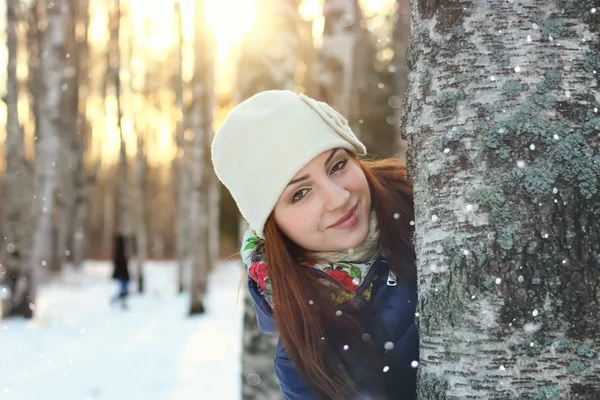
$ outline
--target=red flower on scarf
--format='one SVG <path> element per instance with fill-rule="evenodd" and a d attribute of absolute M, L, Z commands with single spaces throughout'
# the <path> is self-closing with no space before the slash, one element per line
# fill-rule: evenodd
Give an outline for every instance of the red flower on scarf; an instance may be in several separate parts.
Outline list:
<path fill-rule="evenodd" d="M 267 291 L 266 285 L 266 281 L 268 278 L 268 274 L 266 264 L 263 262 L 258 262 L 250 265 L 248 270 L 251 277 L 264 291 Z"/>
<path fill-rule="evenodd" d="M 345 290 L 350 291 L 354 291 L 358 286 L 353 282 L 353 278 L 349 276 L 346 271 L 340 270 L 331 269 L 326 272 L 340 283 L 344 288 Z"/>

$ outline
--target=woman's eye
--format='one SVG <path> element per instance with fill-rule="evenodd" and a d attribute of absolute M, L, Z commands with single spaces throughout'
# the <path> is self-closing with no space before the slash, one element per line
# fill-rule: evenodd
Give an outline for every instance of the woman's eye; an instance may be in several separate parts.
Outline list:
<path fill-rule="evenodd" d="M 302 200 L 310 190 L 308 189 L 301 189 L 294 193 L 291 199 L 290 200 L 291 203 L 294 203 L 298 201 Z"/>
<path fill-rule="evenodd" d="M 346 165 L 348 161 L 348 159 L 342 159 L 335 163 L 332 168 L 330 173 L 332 174 L 344 168 Z"/>

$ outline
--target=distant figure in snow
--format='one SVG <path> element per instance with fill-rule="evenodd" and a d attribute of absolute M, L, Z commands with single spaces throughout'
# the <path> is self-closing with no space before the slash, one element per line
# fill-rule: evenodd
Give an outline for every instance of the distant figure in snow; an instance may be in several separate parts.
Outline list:
<path fill-rule="evenodd" d="M 126 240 L 125 236 L 121 234 L 117 234 L 115 237 L 113 252 L 113 273 L 112 278 L 118 282 L 118 292 L 112 300 L 112 302 L 119 300 L 125 300 L 128 295 L 128 288 L 130 277 L 128 267 L 128 258 L 126 248 Z"/>

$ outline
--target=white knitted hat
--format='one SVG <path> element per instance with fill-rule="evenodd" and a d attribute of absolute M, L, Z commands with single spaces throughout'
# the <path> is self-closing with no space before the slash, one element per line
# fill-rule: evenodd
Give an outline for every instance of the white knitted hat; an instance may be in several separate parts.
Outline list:
<path fill-rule="evenodd" d="M 343 148 L 360 155 L 366 154 L 366 148 L 356 137 L 342 116 L 325 103 L 313 99 L 305 95 L 286 90 L 272 90 L 259 93 L 241 103 L 232 110 L 215 136 L 212 146 L 212 160 L 216 174 L 231 193 L 240 211 L 251 227 L 259 236 L 264 237 L 264 225 L 284 189 L 297 173 L 315 157 L 325 151 L 335 148 Z"/>

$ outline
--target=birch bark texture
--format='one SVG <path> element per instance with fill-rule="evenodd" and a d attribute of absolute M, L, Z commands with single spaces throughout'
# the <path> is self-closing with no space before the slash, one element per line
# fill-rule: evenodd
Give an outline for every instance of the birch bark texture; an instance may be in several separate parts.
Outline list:
<path fill-rule="evenodd" d="M 595 11 L 593 1 L 527 0 L 452 1 L 412 0 L 411 27 L 408 60 L 411 71 L 403 126 L 408 144 L 408 168 L 414 187 L 416 228 L 414 237 L 419 277 L 419 327 L 421 338 L 419 385 L 419 399 L 600 399 L 600 175 L 600 91 L 600 16 Z"/>
<path fill-rule="evenodd" d="M 55 210 L 57 190 L 57 165 L 59 161 L 59 150 L 62 125 L 61 110 L 61 105 L 63 101 L 63 75 L 65 55 L 66 29 L 66 23 L 69 13 L 69 3 L 65 0 L 58 0 L 38 9 L 45 23 L 45 28 L 39 31 L 39 74 L 37 82 L 40 86 L 36 91 L 39 95 L 39 101 L 36 106 L 37 110 L 36 127 L 37 139 L 35 145 L 35 165 L 36 175 L 33 216 L 34 219 L 31 250 L 28 262 L 28 273 L 31 277 L 31 286 L 22 288 L 33 305 L 35 297 L 37 280 L 53 258 L 53 244 L 54 232 L 53 215 Z"/>
<path fill-rule="evenodd" d="M 174 1 L 174 29 L 177 39 L 177 52 L 176 71 L 174 75 L 174 83 L 176 104 L 179 111 L 179 118 L 177 122 L 175 138 L 177 149 L 177 155 L 174 161 L 175 178 L 177 183 L 176 190 L 177 213 L 176 232 L 176 252 L 178 263 L 178 292 L 183 293 L 185 285 L 185 272 L 189 270 L 190 252 L 190 246 L 189 233 L 191 228 L 189 215 L 190 181 L 190 168 L 189 164 L 190 154 L 190 147 L 185 135 L 187 126 L 186 117 L 187 112 L 184 101 L 183 63 L 184 45 L 183 26 L 180 3 Z"/>
<path fill-rule="evenodd" d="M 3 99 L 6 105 L 7 114 L 6 127 L 6 136 L 4 147 L 6 166 L 4 178 L 3 199 L 3 228 L 5 239 L 0 253 L 4 261 L 0 266 L 0 318 L 16 315 L 27 316 L 31 313 L 26 297 L 26 291 L 17 291 L 17 285 L 21 288 L 26 288 L 31 278 L 28 273 L 26 256 L 29 252 L 27 239 L 29 220 L 29 202 L 24 200 L 31 196 L 29 192 L 31 185 L 26 183 L 32 178 L 24 153 L 24 133 L 19 121 L 18 108 L 18 89 L 17 70 L 18 38 L 17 34 L 20 11 L 20 3 L 16 0 L 7 0 L 6 5 L 6 31 L 8 56 L 7 65 L 7 72 L 6 93 Z"/>
<path fill-rule="evenodd" d="M 214 88 L 214 49 L 213 38 L 206 24 L 204 0 L 196 0 L 194 4 L 195 41 L 194 45 L 195 65 L 193 80 L 193 99 L 190 111 L 190 125 L 193 135 L 193 142 L 190 195 L 190 229 L 192 268 L 189 315 L 200 314 L 205 311 L 203 300 L 206 289 L 208 276 L 212 261 L 210 251 L 210 236 L 219 233 L 210 231 L 210 190 L 214 188 L 213 177 L 214 173 L 210 161 L 209 151 L 213 135 L 212 126 L 213 122 Z"/>

